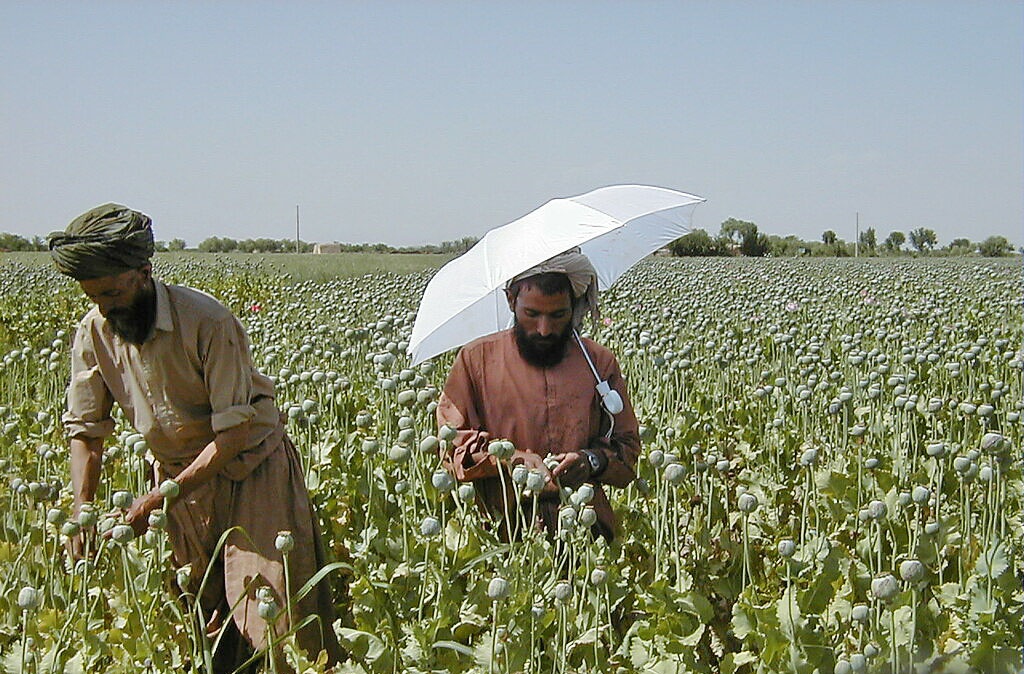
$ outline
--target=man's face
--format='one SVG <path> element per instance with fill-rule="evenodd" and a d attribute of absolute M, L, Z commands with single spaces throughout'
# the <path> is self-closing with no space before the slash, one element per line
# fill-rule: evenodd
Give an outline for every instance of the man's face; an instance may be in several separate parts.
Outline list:
<path fill-rule="evenodd" d="M 79 281 L 80 286 L 88 298 L 97 305 L 99 311 L 110 324 L 115 333 L 127 341 L 140 345 L 149 334 L 155 319 L 155 296 L 151 279 L 151 266 L 147 264 L 138 269 L 130 270 L 114 275 Z"/>
<path fill-rule="evenodd" d="M 550 367 L 559 363 L 564 357 L 567 344 L 571 335 L 572 301 L 568 292 L 546 295 L 535 287 L 526 284 L 520 291 L 512 308 L 515 316 L 515 338 L 521 355 L 530 363 L 539 367 Z"/>

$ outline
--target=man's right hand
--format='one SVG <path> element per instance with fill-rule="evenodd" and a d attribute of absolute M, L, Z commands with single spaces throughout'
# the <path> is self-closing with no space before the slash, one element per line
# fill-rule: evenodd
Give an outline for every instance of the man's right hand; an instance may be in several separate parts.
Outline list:
<path fill-rule="evenodd" d="M 81 532 L 66 539 L 65 549 L 73 562 L 76 562 L 84 558 L 84 537 L 86 534 L 92 532 Z"/>
<path fill-rule="evenodd" d="M 532 452 L 520 450 L 516 450 L 511 458 L 510 463 L 512 466 L 523 465 L 529 470 L 540 474 L 544 480 L 544 486 L 540 493 L 541 498 L 559 495 L 559 488 L 558 484 L 545 464 L 542 457 Z"/>
<path fill-rule="evenodd" d="M 65 548 L 72 561 L 76 562 L 84 558 L 85 554 L 85 545 L 88 536 L 90 542 L 90 547 L 95 547 L 91 545 L 94 540 L 95 534 L 95 527 L 89 527 L 67 538 L 65 544 Z M 78 521 L 80 517 L 82 503 L 76 502 L 72 509 L 72 519 Z"/>

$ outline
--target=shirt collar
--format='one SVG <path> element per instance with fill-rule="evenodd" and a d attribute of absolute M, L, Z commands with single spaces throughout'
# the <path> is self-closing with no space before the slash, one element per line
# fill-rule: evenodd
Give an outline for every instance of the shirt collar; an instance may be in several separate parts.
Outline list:
<path fill-rule="evenodd" d="M 166 285 L 159 280 L 153 279 L 156 295 L 156 314 L 155 329 L 169 332 L 173 330 L 173 321 L 171 312 L 169 294 Z"/>

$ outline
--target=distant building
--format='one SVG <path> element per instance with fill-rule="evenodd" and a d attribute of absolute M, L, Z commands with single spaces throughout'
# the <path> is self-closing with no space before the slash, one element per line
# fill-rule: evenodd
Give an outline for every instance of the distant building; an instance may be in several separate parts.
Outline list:
<path fill-rule="evenodd" d="M 313 254 L 333 254 L 342 253 L 341 244 L 337 243 L 315 243 L 313 250 Z"/>

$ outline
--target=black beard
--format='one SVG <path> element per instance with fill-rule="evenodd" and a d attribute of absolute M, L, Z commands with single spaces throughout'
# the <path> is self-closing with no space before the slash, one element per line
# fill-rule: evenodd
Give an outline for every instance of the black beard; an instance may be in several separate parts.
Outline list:
<path fill-rule="evenodd" d="M 125 341 L 137 345 L 142 345 L 152 332 L 156 316 L 156 295 L 151 282 L 142 290 L 128 308 L 111 310 L 105 317 L 113 332 Z"/>
<path fill-rule="evenodd" d="M 514 337 L 520 355 L 531 365 L 542 368 L 554 367 L 564 359 L 567 345 L 571 336 L 571 325 L 561 334 L 542 339 L 529 337 L 520 324 L 516 323 L 514 327 Z"/>

